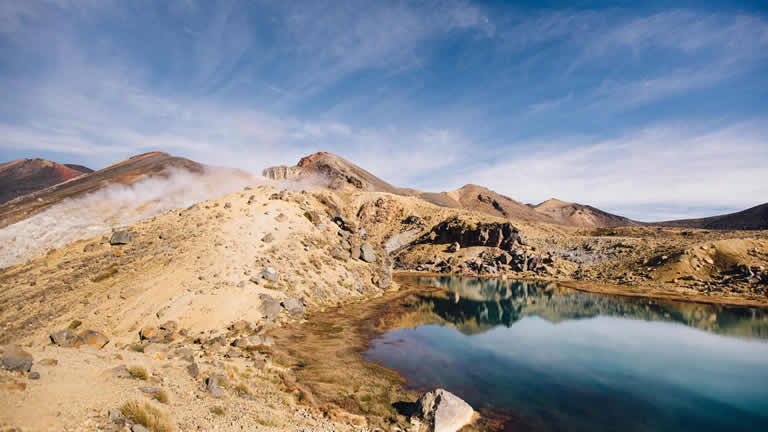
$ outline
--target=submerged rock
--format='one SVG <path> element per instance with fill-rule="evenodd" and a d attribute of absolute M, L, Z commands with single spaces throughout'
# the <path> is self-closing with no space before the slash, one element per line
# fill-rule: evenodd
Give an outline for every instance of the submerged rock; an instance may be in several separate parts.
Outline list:
<path fill-rule="evenodd" d="M 421 396 L 417 403 L 417 414 L 428 427 L 428 430 L 434 432 L 456 432 L 471 421 L 474 411 L 470 405 L 458 397 L 443 389 L 438 389 Z"/>

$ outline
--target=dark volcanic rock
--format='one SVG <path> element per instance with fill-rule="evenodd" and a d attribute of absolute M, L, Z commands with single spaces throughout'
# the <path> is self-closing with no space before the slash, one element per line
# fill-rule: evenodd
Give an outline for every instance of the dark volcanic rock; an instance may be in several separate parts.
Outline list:
<path fill-rule="evenodd" d="M 510 250 L 524 242 L 519 230 L 509 222 L 499 223 L 483 223 L 473 224 L 458 217 L 453 217 L 440 223 L 420 239 L 418 243 L 447 244 L 456 244 L 460 247 L 478 246 L 497 247 L 506 250 Z"/>

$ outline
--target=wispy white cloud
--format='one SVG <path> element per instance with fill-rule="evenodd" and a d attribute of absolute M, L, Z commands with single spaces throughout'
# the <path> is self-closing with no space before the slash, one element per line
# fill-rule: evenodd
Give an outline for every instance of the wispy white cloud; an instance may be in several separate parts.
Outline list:
<path fill-rule="evenodd" d="M 553 197 L 609 208 L 625 209 L 673 204 L 680 212 L 690 214 L 685 208 L 705 208 L 722 207 L 743 208 L 763 202 L 768 195 L 768 172 L 763 168 L 768 156 L 768 129 L 763 122 L 753 121 L 707 127 L 687 127 L 681 124 L 663 124 L 644 128 L 613 139 L 560 138 L 557 143 L 539 142 L 528 146 L 542 149 L 537 152 L 511 156 L 458 173 L 464 179 L 488 186 L 500 192 L 527 202 L 537 202 Z M 562 150 L 562 141 L 568 142 L 568 150 Z"/>

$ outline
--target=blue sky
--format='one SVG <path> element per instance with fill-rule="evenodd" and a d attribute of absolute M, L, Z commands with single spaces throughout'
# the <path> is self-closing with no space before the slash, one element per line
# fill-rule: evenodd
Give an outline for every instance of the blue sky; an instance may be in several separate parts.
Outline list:
<path fill-rule="evenodd" d="M 511 2 L 434 1 L 410 2 L 362 1 L 215 1 L 3 0 L 0 11 L 0 160 L 39 157 L 98 168 L 138 153 L 160 150 L 206 163 L 236 167 L 255 172 L 274 164 L 294 164 L 301 156 L 320 150 L 335 152 L 397 185 L 435 191 L 454 189 L 466 183 L 478 183 L 525 202 L 539 202 L 551 197 L 589 204 L 643 221 L 702 215 L 741 209 L 768 201 L 768 7 L 746 2 Z"/>

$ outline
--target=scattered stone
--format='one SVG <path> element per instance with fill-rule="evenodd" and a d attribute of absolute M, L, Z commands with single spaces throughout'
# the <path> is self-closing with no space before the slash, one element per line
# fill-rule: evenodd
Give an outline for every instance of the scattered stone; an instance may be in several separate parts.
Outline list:
<path fill-rule="evenodd" d="M 133 233 L 129 231 L 117 231 L 113 232 L 109 242 L 110 242 L 110 245 L 124 245 L 130 243 L 133 239 Z"/>
<path fill-rule="evenodd" d="M 451 244 L 448 249 L 448 252 L 453 253 L 457 252 L 459 251 L 461 247 L 459 243 L 457 242 L 455 242 Z"/>
<path fill-rule="evenodd" d="M 278 274 L 277 272 L 274 268 L 270 267 L 266 267 L 260 274 L 259 272 L 259 277 L 263 279 L 266 279 L 272 281 L 277 281 L 278 279 Z"/>
<path fill-rule="evenodd" d="M 363 243 L 361 247 L 361 259 L 366 262 L 371 263 L 375 262 L 378 258 L 378 257 L 373 248 L 369 243 Z"/>
<path fill-rule="evenodd" d="M 352 259 L 356 260 L 360 259 L 361 255 L 361 249 L 359 245 L 353 245 L 351 248 L 351 254 L 350 254 Z"/>
<path fill-rule="evenodd" d="M 88 252 L 94 249 L 98 245 L 95 243 L 90 243 L 84 246 L 86 247 L 83 248 L 83 252 Z"/>
<path fill-rule="evenodd" d="M 110 422 L 119 426 L 123 426 L 126 424 L 127 420 L 122 414 L 119 410 L 110 410 L 108 415 Z"/>
<path fill-rule="evenodd" d="M 108 342 L 109 344 L 109 339 L 103 334 L 97 331 L 93 330 L 85 330 L 78 335 L 79 340 L 80 338 L 81 343 L 90 346 L 94 346 L 100 349 L 104 347 Z"/>
<path fill-rule="evenodd" d="M 268 296 L 264 296 L 262 305 L 260 309 L 264 316 L 268 319 L 276 319 L 279 315 L 282 309 L 281 302 L 273 299 Z"/>
<path fill-rule="evenodd" d="M 162 388 L 156 387 L 140 387 L 139 390 L 144 393 L 147 394 L 154 394 L 159 393 L 163 391 Z"/>
<path fill-rule="evenodd" d="M 79 341 L 78 337 L 72 332 L 68 329 L 65 329 L 58 332 L 51 333 L 50 336 L 51 341 L 55 344 L 62 347 L 66 347 L 70 348 L 78 345 Z"/>
<path fill-rule="evenodd" d="M 33 356 L 17 345 L 8 345 L 6 346 L 0 347 L 0 363 L 4 369 L 14 371 L 29 372 L 33 363 Z"/>
<path fill-rule="evenodd" d="M 280 213 L 279 215 L 274 218 L 277 222 L 284 222 L 286 219 L 287 221 L 287 216 L 283 213 Z"/>
<path fill-rule="evenodd" d="M 461 399 L 449 392 L 443 389 L 438 389 L 421 396 L 417 403 L 417 413 L 423 422 L 428 426 L 430 431 L 437 432 L 456 432 L 471 421 L 474 412 L 471 406 Z"/>
<path fill-rule="evenodd" d="M 194 379 L 198 379 L 200 376 L 200 370 L 198 364 L 193 361 L 186 367 L 187 371 Z"/>
<path fill-rule="evenodd" d="M 131 377 L 130 371 L 129 370 L 125 365 L 121 365 L 109 370 L 109 373 L 113 376 L 119 378 L 127 378 Z"/>
<path fill-rule="evenodd" d="M 261 241 L 267 243 L 274 241 L 274 235 L 271 233 L 269 233 L 262 237 Z"/>
<path fill-rule="evenodd" d="M 340 247 L 338 246 L 332 246 L 329 251 L 330 256 L 335 259 L 342 261 L 346 261 L 350 258 L 350 254 Z"/>
<path fill-rule="evenodd" d="M 230 330 L 242 330 L 246 329 L 250 327 L 247 321 L 243 320 L 240 320 L 235 322 L 231 325 L 229 327 Z"/>
<path fill-rule="evenodd" d="M 224 205 L 225 210 L 226 209 L 230 209 L 232 206 L 230 202 L 226 202 Z"/>
<path fill-rule="evenodd" d="M 310 222 L 316 226 L 320 225 L 322 221 L 321 213 L 315 210 L 309 210 L 304 213 L 304 215 Z"/>
<path fill-rule="evenodd" d="M 282 302 L 282 306 L 287 310 L 290 315 L 295 316 L 299 316 L 303 315 L 304 311 L 304 307 L 300 304 L 298 300 L 294 298 L 287 298 Z"/>
<path fill-rule="evenodd" d="M 273 345 L 274 341 L 272 338 L 264 336 L 247 336 L 249 337 L 240 338 L 235 341 L 232 345 L 238 348 L 249 350 L 253 350 L 258 348 L 262 346 L 268 347 Z"/>
<path fill-rule="evenodd" d="M 144 347 L 143 352 L 151 357 L 156 359 L 161 360 L 165 359 L 169 348 L 167 344 L 157 343 L 151 343 Z"/>
<path fill-rule="evenodd" d="M 214 377 L 210 377 L 206 379 L 206 390 L 212 397 L 216 398 L 220 398 L 224 396 L 225 392 L 223 388 L 221 388 L 218 382 L 218 379 Z"/>
<path fill-rule="evenodd" d="M 145 427 L 139 424 L 134 424 L 131 429 L 132 432 L 149 432 L 149 430 Z"/>
<path fill-rule="evenodd" d="M 28 378 L 31 380 L 39 380 L 40 378 L 40 373 L 36 371 L 34 372 L 29 373 Z"/>

